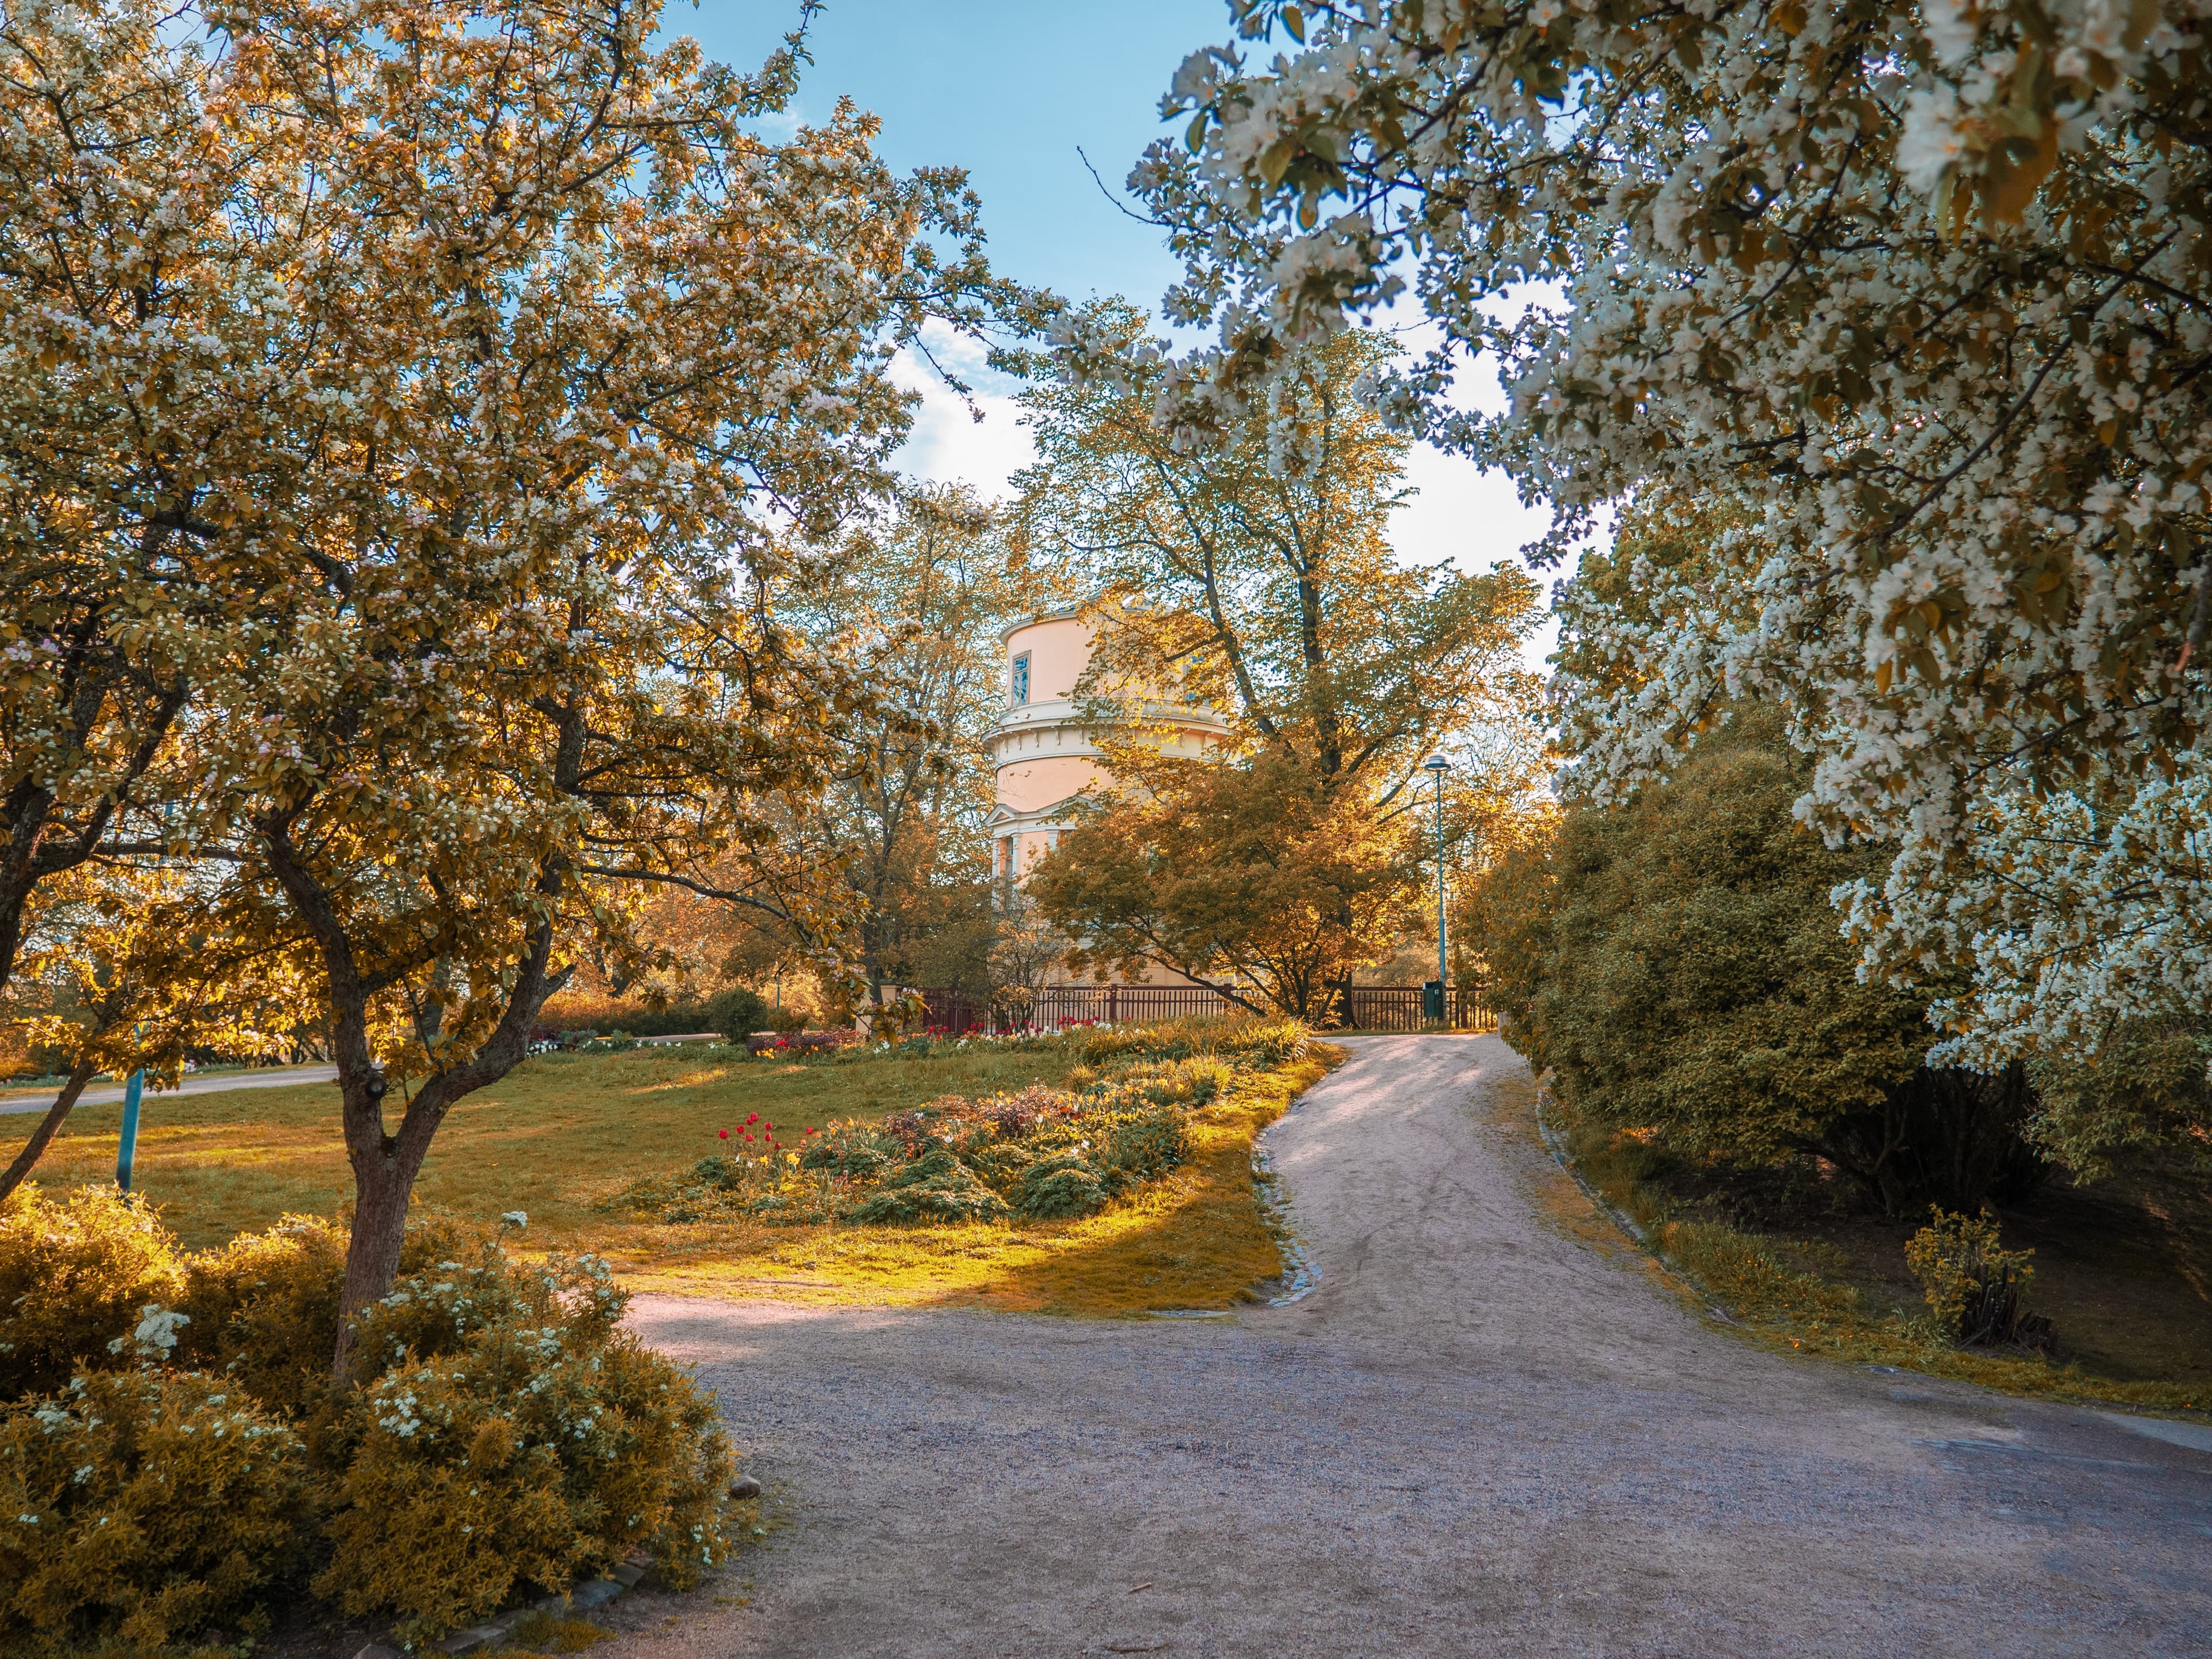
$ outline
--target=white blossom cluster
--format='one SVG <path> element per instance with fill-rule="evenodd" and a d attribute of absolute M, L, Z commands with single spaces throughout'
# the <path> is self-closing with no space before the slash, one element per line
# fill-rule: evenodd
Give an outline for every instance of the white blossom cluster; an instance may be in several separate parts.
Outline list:
<path fill-rule="evenodd" d="M 1334 328 L 1409 283 L 1445 342 L 1378 394 L 1392 416 L 1515 477 L 1556 514 L 1539 561 L 1560 558 L 1622 508 L 1653 538 L 1696 541 L 1694 558 L 1625 563 L 1626 586 L 1568 583 L 1559 702 L 1571 790 L 1605 801 L 1663 769 L 1736 699 L 1783 705 L 1816 767 L 1800 814 L 1832 838 L 1875 838 L 1896 849 L 1889 882 L 1847 896 L 1869 972 L 1972 983 L 1936 1011 L 1970 1058 L 2091 1048 L 2118 1014 L 2201 1009 L 2212 959 L 2201 880 L 2212 482 L 2212 88 L 2205 0 L 1680 3 L 1625 10 L 1600 0 L 1380 0 L 1304 5 L 1239 0 L 1245 38 L 1297 36 L 1294 52 L 1218 48 L 1186 64 L 1166 106 L 1191 116 L 1184 146 L 1157 145 L 1133 179 L 1175 230 L 1188 272 L 1170 307 L 1219 325 L 1218 344 L 1176 367 L 1175 418 L 1249 398 L 1290 342 Z M 1455 407 L 1453 379 L 1486 353 L 1510 396 L 1495 417 Z"/>

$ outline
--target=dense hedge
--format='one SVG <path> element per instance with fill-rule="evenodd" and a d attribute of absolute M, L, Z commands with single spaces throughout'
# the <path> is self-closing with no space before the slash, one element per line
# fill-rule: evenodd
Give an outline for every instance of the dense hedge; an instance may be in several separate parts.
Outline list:
<path fill-rule="evenodd" d="M 1508 1017 L 1510 1037 L 1582 1111 L 1700 1162 L 1759 1165 L 1816 1154 L 1848 1173 L 1891 1214 L 1934 1204 L 1972 1212 L 1987 1198 L 2033 1178 L 2039 1165 L 2021 1137 L 2034 1097 L 2020 1070 L 1989 1077 L 1923 1063 L 1938 1034 L 1927 1022 L 1925 999 L 1861 982 L 1829 895 L 1837 884 L 1881 867 L 1871 851 L 1829 848 L 1796 822 L 1790 809 L 1804 784 L 1803 763 L 1784 746 L 1773 718 L 1753 710 L 1707 738 L 1672 778 L 1622 807 L 1569 809 L 1553 834 L 1514 852 L 1484 879 L 1463 924 L 1488 950 L 1495 1002 Z"/>
<path fill-rule="evenodd" d="M 689 1035 L 714 1031 L 733 1042 L 741 1042 L 752 1032 L 770 1029 L 775 1017 L 765 998 L 746 988 L 729 988 L 706 1000 L 686 999 L 654 1009 L 635 1000 L 567 994 L 550 1000 L 539 1015 L 538 1030 L 544 1036 L 588 1030 L 603 1036 L 619 1030 L 634 1037 Z"/>

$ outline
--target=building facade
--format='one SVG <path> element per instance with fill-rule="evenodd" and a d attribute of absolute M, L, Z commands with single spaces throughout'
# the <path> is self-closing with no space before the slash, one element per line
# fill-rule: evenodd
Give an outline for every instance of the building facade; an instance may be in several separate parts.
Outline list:
<path fill-rule="evenodd" d="M 1089 663 L 1093 639 L 1090 627 L 1074 612 L 1063 612 L 1031 618 L 1005 633 L 1006 709 L 988 738 L 997 802 L 990 819 L 997 873 L 1003 882 L 1016 883 L 1071 823 L 1076 798 L 1109 777 L 1075 697 L 1075 689 Z M 1166 717 L 1174 733 L 1165 740 L 1168 752 L 1202 756 L 1230 734 L 1224 723 L 1208 708 L 1148 707 L 1147 719 Z"/>

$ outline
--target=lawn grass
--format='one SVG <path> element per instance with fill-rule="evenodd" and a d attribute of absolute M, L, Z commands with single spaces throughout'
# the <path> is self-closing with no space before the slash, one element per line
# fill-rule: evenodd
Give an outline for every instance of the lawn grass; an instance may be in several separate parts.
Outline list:
<path fill-rule="evenodd" d="M 1275 1072 L 1246 1074 L 1190 1119 L 1193 1155 L 1182 1167 L 1097 1215 L 1077 1220 L 915 1227 L 644 1222 L 600 1212 L 595 1203 L 641 1176 L 675 1171 L 726 1146 L 715 1133 L 758 1112 L 787 1145 L 836 1119 L 879 1117 L 953 1093 L 973 1097 L 1062 1079 L 1079 1059 L 1075 1040 L 1048 1045 L 790 1062 L 671 1047 L 603 1056 L 543 1055 L 455 1108 L 441 1129 L 416 1191 L 425 1209 L 489 1224 L 507 1212 L 527 1212 L 530 1247 L 592 1249 L 606 1256 L 632 1290 L 832 1303 L 972 1306 L 1097 1316 L 1234 1306 L 1283 1270 L 1277 1241 L 1255 1197 L 1250 1149 L 1256 1133 L 1344 1057 L 1324 1044 Z M 332 1084 L 147 1099 L 137 1160 L 137 1181 L 187 1248 L 208 1249 L 290 1212 L 335 1214 L 351 1194 Z M 40 1164 L 36 1178 L 51 1186 L 112 1179 L 120 1107 L 81 1108 Z M 33 1116 L 0 1117 L 0 1159 L 29 1133 Z"/>
<path fill-rule="evenodd" d="M 1250 1150 L 1255 1135 L 1345 1057 L 1343 1050 L 1317 1044 L 1304 1057 L 1275 1072 L 1245 1076 L 1189 1119 L 1193 1155 L 1180 1169 L 1097 1215 L 1081 1219 L 915 1227 L 631 1224 L 605 1230 L 599 1244 L 633 1289 L 742 1297 L 768 1292 L 808 1302 L 975 1307 L 1093 1316 L 1126 1316 L 1170 1310 L 1224 1310 L 1255 1299 L 1256 1287 L 1284 1271 L 1279 1242 L 1256 1201 Z"/>
<path fill-rule="evenodd" d="M 793 1062 L 735 1056 L 718 1048 L 672 1045 L 599 1056 L 543 1055 L 526 1061 L 500 1083 L 460 1101 L 441 1127 L 416 1189 L 417 1201 L 430 1209 L 487 1223 L 510 1211 L 526 1211 L 533 1242 L 585 1245 L 609 1229 L 591 1205 L 605 1190 L 687 1164 L 718 1148 L 717 1133 L 757 1110 L 790 1140 L 832 1120 L 908 1109 L 947 1093 L 975 1095 L 1060 1080 L 1076 1061 L 1066 1047 L 980 1048 L 927 1056 Z M 187 1248 L 209 1248 L 289 1212 L 334 1214 L 353 1190 L 338 1119 L 337 1085 L 325 1084 L 184 1096 L 145 1097 L 133 1183 L 153 1201 Z M 112 1180 L 122 1108 L 110 1104 L 76 1109 L 33 1177 L 49 1186 Z M 38 1119 L 27 1113 L 0 1117 L 0 1160 L 12 1157 Z"/>
<path fill-rule="evenodd" d="M 1678 1294 L 1705 1316 L 1719 1309 L 1727 1328 L 1768 1348 L 1949 1377 L 2017 1395 L 2185 1412 L 2212 1410 L 2212 1308 L 2205 1269 L 2212 1250 L 2212 1202 L 2186 1186 L 2148 1198 L 2128 1188 L 2081 1191 L 2057 1184 L 2003 1218 L 2006 1243 L 2035 1249 L 2038 1275 L 2029 1305 L 2053 1320 L 2060 1346 L 2057 1354 L 1955 1346 L 1936 1326 L 1903 1261 L 1903 1245 L 1919 1223 L 1802 1206 L 1758 1231 L 1718 1213 L 1696 1182 L 1636 1140 L 1614 1135 L 1547 1094 L 1540 1109 L 1582 1180 L 1638 1229 Z M 1537 1086 L 1524 1081 L 1505 1105 L 1533 1125 L 1540 1109 Z"/>

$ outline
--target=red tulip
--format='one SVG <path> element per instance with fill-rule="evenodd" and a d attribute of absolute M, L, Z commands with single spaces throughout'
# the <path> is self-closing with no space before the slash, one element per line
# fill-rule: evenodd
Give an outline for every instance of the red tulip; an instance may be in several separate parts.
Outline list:
<path fill-rule="evenodd" d="M 729 1132 L 726 1129 L 719 1131 L 719 1138 L 724 1140 L 729 1139 Z"/>

